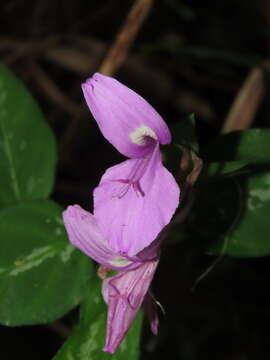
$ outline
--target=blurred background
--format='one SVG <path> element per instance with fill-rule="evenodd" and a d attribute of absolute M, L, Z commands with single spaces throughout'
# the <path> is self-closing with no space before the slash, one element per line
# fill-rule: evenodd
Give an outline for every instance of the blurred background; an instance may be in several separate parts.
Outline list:
<path fill-rule="evenodd" d="M 134 1 L 123 0 L 91 1 L 10 0 L 0 4 L 0 50 L 1 62 L 7 64 L 26 85 L 39 104 L 58 140 L 58 167 L 53 198 L 63 205 L 77 203 L 88 209 L 92 209 L 92 193 L 105 169 L 123 159 L 102 136 L 84 102 L 80 86 L 83 81 L 97 71 L 129 11 Z M 146 98 L 171 126 L 193 113 L 197 116 L 196 126 L 201 149 L 220 132 L 238 92 L 254 67 L 264 65 L 267 70 L 270 52 L 270 2 L 266 0 L 222 0 L 216 1 L 176 0 L 156 0 L 130 50 L 126 60 L 114 76 Z M 205 253 L 199 242 L 173 239 L 164 246 L 161 263 L 154 282 L 155 297 L 161 302 L 166 312 L 166 316 L 161 315 L 160 333 L 156 339 L 150 333 L 147 325 L 144 329 L 141 343 L 142 359 L 162 359 L 167 356 L 182 360 L 231 360 L 268 359 L 270 355 L 269 343 L 270 297 L 269 284 L 270 262 L 268 257 L 243 259 L 226 257 L 193 289 L 195 282 L 215 259 Z M 38 359 L 50 359 L 64 341 L 78 314 L 75 310 L 59 323 L 48 326 L 14 328 L 0 327 L 1 342 L 0 359 L 11 360 L 19 358 Z M 270 117 L 269 88 L 269 74 L 266 70 L 264 78 L 259 84 L 259 88 L 253 87 L 256 104 L 252 119 L 252 127 L 269 127 Z"/>

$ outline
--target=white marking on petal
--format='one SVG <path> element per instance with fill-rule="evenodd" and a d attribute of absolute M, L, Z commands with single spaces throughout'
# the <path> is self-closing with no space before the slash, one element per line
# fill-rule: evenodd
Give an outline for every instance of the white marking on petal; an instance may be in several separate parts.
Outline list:
<path fill-rule="evenodd" d="M 136 144 L 136 145 L 143 146 L 146 144 L 146 137 L 150 137 L 154 139 L 155 140 L 157 140 L 157 137 L 154 131 L 149 127 L 145 125 L 141 125 L 129 134 L 130 138 L 132 141 L 132 142 Z"/>
<path fill-rule="evenodd" d="M 119 256 L 116 256 L 116 257 L 110 260 L 109 263 L 114 266 L 119 267 L 124 267 L 131 264 L 132 262 L 123 257 Z"/>

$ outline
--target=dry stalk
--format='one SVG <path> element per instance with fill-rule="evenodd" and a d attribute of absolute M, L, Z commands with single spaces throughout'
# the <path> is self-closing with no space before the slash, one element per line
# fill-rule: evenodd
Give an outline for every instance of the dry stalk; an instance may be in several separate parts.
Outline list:
<path fill-rule="evenodd" d="M 48 75 L 37 62 L 31 61 L 29 64 L 29 69 L 31 70 L 31 74 L 33 78 L 37 83 L 39 87 L 47 98 L 55 104 L 57 105 L 65 111 L 69 113 L 73 116 L 77 116 L 79 108 L 79 106 L 74 103 L 60 90 L 56 84 Z"/>
<path fill-rule="evenodd" d="M 115 40 L 108 52 L 100 67 L 99 72 L 105 75 L 113 75 L 124 62 L 127 56 L 128 52 L 136 37 L 141 27 L 144 20 L 148 14 L 153 4 L 154 0 L 136 0 L 130 11 L 122 28 L 117 35 Z"/>
<path fill-rule="evenodd" d="M 129 12 L 122 28 L 117 35 L 115 40 L 104 59 L 99 69 L 99 72 L 105 75 L 113 75 L 117 70 L 123 63 L 128 55 L 128 51 L 134 41 L 143 22 L 150 10 L 154 1 L 155 0 L 135 0 L 134 4 Z M 67 158 L 68 151 L 69 145 L 73 140 L 79 130 L 77 124 L 78 118 L 71 121 L 62 138 L 60 144 L 60 152 L 63 157 L 62 161 Z"/>
<path fill-rule="evenodd" d="M 265 92 L 264 75 L 264 71 L 263 67 L 259 67 L 257 66 L 251 70 L 246 79 L 244 83 L 238 92 L 236 96 L 228 114 L 226 118 L 221 132 L 225 134 L 232 131 L 248 129 L 251 125 L 254 118 L 257 110 L 263 98 Z M 269 63 L 264 63 L 265 67 L 269 67 Z"/>

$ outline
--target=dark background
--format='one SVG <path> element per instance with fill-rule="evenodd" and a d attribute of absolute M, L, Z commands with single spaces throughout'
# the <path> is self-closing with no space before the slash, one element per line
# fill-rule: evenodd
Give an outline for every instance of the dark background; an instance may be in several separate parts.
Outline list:
<path fill-rule="evenodd" d="M 0 57 L 25 83 L 40 105 L 57 138 L 59 154 L 58 169 L 53 197 L 63 205 L 78 203 L 88 209 L 92 207 L 92 191 L 106 168 L 123 159 L 102 137 L 83 100 L 80 83 L 95 72 L 113 41 L 130 8 L 132 1 L 120 0 L 94 1 L 9 0 L 0 4 Z M 144 96 L 161 114 L 169 125 L 180 121 L 193 111 L 196 115 L 199 140 L 202 147 L 218 134 L 235 96 L 252 67 L 269 58 L 270 44 L 270 0 L 221 0 L 217 1 L 161 0 L 156 2 L 136 40 L 125 63 L 116 74 L 117 78 Z M 182 241 L 165 244 L 161 263 L 156 276 L 154 286 L 156 295 L 166 310 L 166 316 L 161 315 L 160 335 L 154 339 L 145 325 L 141 347 L 143 359 L 163 359 L 167 357 L 184 360 L 231 360 L 268 359 L 270 354 L 269 343 L 270 298 L 269 285 L 269 258 L 251 259 L 224 258 L 192 292 L 195 281 L 213 261 L 212 257 L 206 255 L 202 246 L 195 242 Z M 50 359 L 64 340 L 67 328 L 72 327 L 77 318 L 77 309 L 59 322 L 50 326 L 11 328 L 0 327 L 1 346 L 0 351 L 0 360 L 27 359 Z M 252 126 L 269 127 L 268 73 L 265 75 L 266 94 L 255 116 Z"/>

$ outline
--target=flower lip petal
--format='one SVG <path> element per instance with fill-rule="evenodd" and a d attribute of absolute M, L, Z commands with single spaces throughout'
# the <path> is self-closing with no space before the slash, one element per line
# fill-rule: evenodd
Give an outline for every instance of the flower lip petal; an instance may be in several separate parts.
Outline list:
<path fill-rule="evenodd" d="M 136 158 L 144 156 L 152 150 L 153 146 L 152 142 L 147 141 L 148 137 L 162 144 L 167 144 L 171 142 L 171 134 L 166 124 L 162 118 L 150 104 L 135 92 L 113 78 L 96 73 L 81 86 L 87 103 L 104 137 L 116 147 L 118 151 L 130 158 Z"/>
<path fill-rule="evenodd" d="M 129 259 L 116 253 L 111 249 L 101 233 L 98 227 L 96 220 L 92 214 L 84 210 L 78 204 L 73 206 L 69 206 L 63 213 L 63 218 L 70 242 L 76 247 L 78 248 L 87 255 L 99 263 L 113 270 L 128 269 L 134 268 L 136 264 L 135 264 Z"/>

